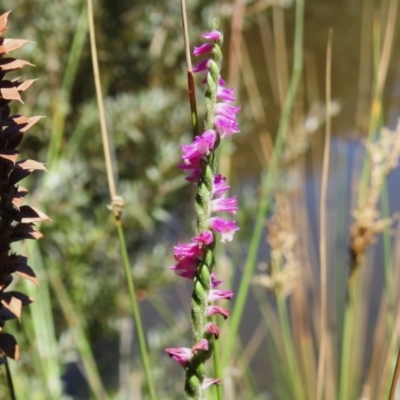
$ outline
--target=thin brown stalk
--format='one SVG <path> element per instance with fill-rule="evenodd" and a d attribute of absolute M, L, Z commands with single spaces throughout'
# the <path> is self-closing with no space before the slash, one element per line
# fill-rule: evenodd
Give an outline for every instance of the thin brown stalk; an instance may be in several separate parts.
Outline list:
<path fill-rule="evenodd" d="M 262 45 L 263 53 L 267 70 L 272 91 L 273 99 L 275 104 L 279 104 L 279 98 L 277 82 L 277 74 L 276 65 L 272 56 L 271 55 L 275 54 L 275 51 L 272 33 L 270 23 L 267 17 L 264 14 L 260 13 L 256 15 L 259 28 Z"/>
<path fill-rule="evenodd" d="M 320 343 L 318 369 L 317 388 L 317 400 L 322 400 L 324 388 L 324 380 L 326 357 L 326 349 L 328 336 L 327 327 L 327 315 L 328 311 L 327 302 L 327 230 L 326 221 L 327 215 L 326 204 L 328 180 L 330 153 L 331 121 L 331 78 L 332 38 L 333 32 L 330 28 L 328 39 L 326 65 L 326 131 L 324 149 L 324 154 L 322 176 L 320 210 L 320 266 L 321 270 L 320 275 L 321 297 L 320 318 Z"/>
<path fill-rule="evenodd" d="M 400 374 L 400 347 L 397 356 L 396 364 L 392 381 L 391 386 L 389 397 L 389 400 L 394 400 L 395 396 L 395 392 L 396 390 L 397 384 Z"/>
<path fill-rule="evenodd" d="M 229 64 L 228 79 L 230 86 L 237 90 L 239 83 L 239 63 L 234 61 L 239 59 L 241 51 L 241 43 L 242 33 L 245 11 L 245 0 L 235 0 L 232 17 L 231 28 L 230 42 L 229 51 L 229 59 L 233 61 Z"/>
<path fill-rule="evenodd" d="M 147 345 L 137 298 L 135 290 L 135 286 L 132 278 L 131 267 L 121 218 L 124 202 L 121 196 L 117 196 L 113 167 L 111 159 L 111 150 L 107 131 L 103 99 L 101 87 L 96 45 L 92 0 L 87 0 L 90 40 L 93 70 L 101 129 L 102 138 L 109 190 L 111 198 L 111 204 L 109 208 L 114 214 L 116 230 L 117 230 L 124 273 L 128 291 L 132 314 L 135 324 L 139 345 L 148 394 L 151 400 L 155 400 L 156 396 L 151 369 Z"/>
<path fill-rule="evenodd" d="M 364 0 L 362 8 L 362 19 L 361 36 L 360 57 L 359 79 L 358 88 L 357 105 L 356 120 L 356 125 L 358 129 L 365 130 L 368 128 L 368 101 L 371 88 L 370 77 L 371 79 L 372 53 L 372 44 L 371 27 L 373 18 L 373 0 Z"/>
<path fill-rule="evenodd" d="M 277 80 L 279 95 L 281 109 L 283 110 L 288 86 L 289 79 L 286 42 L 285 30 L 284 17 L 284 12 L 281 7 L 273 6 L 273 28 L 275 45 L 276 53 L 275 51 L 276 60 Z"/>
<path fill-rule="evenodd" d="M 381 98 L 385 83 L 389 64 L 393 47 L 394 30 L 398 7 L 398 0 L 391 0 L 383 43 L 382 51 L 380 55 L 380 59 L 377 74 L 375 92 L 374 98 L 372 104 L 370 124 L 370 136 L 374 134 L 376 129 L 377 125 L 382 109 L 382 103 Z"/>
<path fill-rule="evenodd" d="M 89 17 L 93 15 L 93 10 L 92 1 L 88 0 L 89 20 L 89 25 L 91 49 L 92 60 L 95 84 L 96 95 L 98 102 L 98 107 L 101 131 L 104 153 L 109 190 L 111 199 L 115 198 L 117 193 L 113 171 L 109 139 L 107 132 L 105 114 L 102 91 L 100 81 L 100 75 L 98 63 L 97 49 L 95 41 L 94 19 Z"/>
<path fill-rule="evenodd" d="M 5 358 L 5 362 L 6 376 L 7 383 L 10 399 L 11 400 L 15 400 L 17 399 L 16 396 L 13 383 L 12 377 L 10 369 L 7 358 Z"/>
<path fill-rule="evenodd" d="M 181 7 L 182 21 L 184 36 L 184 40 L 185 52 L 187 68 L 188 90 L 191 113 L 192 123 L 193 137 L 197 136 L 199 133 L 197 111 L 195 89 L 191 59 L 189 39 L 187 21 L 186 9 L 186 5 L 185 0 L 181 0 Z"/>

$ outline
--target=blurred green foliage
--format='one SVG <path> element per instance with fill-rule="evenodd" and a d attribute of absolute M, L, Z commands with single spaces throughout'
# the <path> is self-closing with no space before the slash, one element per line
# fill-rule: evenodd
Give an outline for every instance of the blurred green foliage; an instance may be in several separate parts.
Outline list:
<path fill-rule="evenodd" d="M 44 237 L 39 243 L 44 269 L 57 274 L 67 289 L 76 314 L 80 317 L 95 351 L 99 368 L 109 388 L 117 389 L 118 356 L 111 355 L 118 351 L 119 320 L 128 314 L 129 306 L 122 274 L 119 248 L 111 213 L 107 208 L 109 198 L 94 88 L 86 18 L 86 2 L 78 0 L 7 0 L 2 2 L 2 12 L 13 9 L 6 37 L 23 38 L 33 41 L 15 55 L 32 63 L 36 68 L 24 68 L 22 79 L 39 78 L 25 95 L 23 105 L 14 106 L 13 112 L 29 116 L 42 115 L 47 116 L 32 131 L 21 147 L 23 157 L 47 162 L 48 172 L 29 179 L 30 202 L 48 214 L 53 221 L 40 227 Z M 177 167 L 180 149 L 178 144 L 190 141 L 191 134 L 189 105 L 187 101 L 186 72 L 179 2 L 117 1 L 104 0 L 95 3 L 97 42 L 109 132 L 114 149 L 119 194 L 125 201 L 123 216 L 135 284 L 141 297 L 167 284 L 173 277 L 168 268 L 172 261 L 172 244 L 178 240 L 186 240 L 181 228 L 191 225 L 193 214 L 186 201 L 193 195 Z M 31 399 L 50 398 L 49 393 L 34 361 L 36 341 L 32 334 L 28 310 L 25 314 L 22 328 L 17 327 L 22 356 L 18 369 L 18 381 L 29 381 Z M 50 287 L 51 300 L 56 336 L 59 346 L 59 363 L 67 363 L 70 358 L 61 345 L 69 335 L 70 328 L 60 307 L 58 294 Z M 202 28 L 211 24 L 211 1 L 188 1 L 192 38 L 198 38 Z M 35 270 L 36 258 L 30 257 L 30 264 Z"/>

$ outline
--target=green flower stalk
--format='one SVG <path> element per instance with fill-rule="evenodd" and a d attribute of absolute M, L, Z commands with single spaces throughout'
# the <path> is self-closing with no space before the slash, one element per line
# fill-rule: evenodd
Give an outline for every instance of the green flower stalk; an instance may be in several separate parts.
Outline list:
<path fill-rule="evenodd" d="M 20 181 L 35 170 L 45 170 L 44 164 L 31 160 L 25 160 L 17 161 L 19 153 L 17 148 L 27 130 L 42 117 L 26 117 L 19 115 L 11 115 L 10 102 L 14 100 L 22 102 L 20 94 L 30 87 L 34 80 L 20 81 L 18 79 L 6 80 L 6 74 L 20 69 L 31 64 L 26 61 L 5 56 L 10 52 L 24 46 L 29 41 L 17 39 L 6 39 L 0 36 L 0 301 L 0 363 L 4 363 L 7 357 L 17 360 L 19 356 L 19 348 L 15 339 L 11 334 L 4 332 L 5 321 L 21 317 L 22 307 L 29 304 L 34 300 L 19 292 L 13 290 L 5 291 L 13 280 L 13 273 L 38 285 L 38 281 L 32 269 L 27 263 L 27 258 L 12 252 L 11 247 L 12 243 L 25 239 L 39 239 L 42 235 L 35 227 L 35 223 L 49 219 L 46 215 L 32 207 L 22 204 L 27 193 L 26 189 L 19 185 Z M 0 16 L 0 35 L 6 30 L 9 12 Z"/>
<path fill-rule="evenodd" d="M 197 236 L 188 244 L 178 244 L 174 249 L 174 256 L 177 263 L 171 268 L 176 274 L 193 282 L 193 291 L 191 305 L 192 328 L 194 341 L 192 348 L 166 348 L 167 353 L 186 370 L 185 399 L 201 399 L 203 390 L 210 385 L 220 383 L 220 379 L 205 378 L 205 363 L 211 356 L 213 352 L 212 337 L 218 339 L 220 330 L 211 320 L 212 315 L 219 314 L 225 318 L 229 317 L 229 311 L 211 303 L 223 299 L 232 299 L 233 291 L 216 289 L 222 282 L 217 280 L 215 270 L 214 250 L 216 242 L 216 235 L 221 233 L 221 242 L 231 241 L 238 228 L 235 222 L 214 215 L 214 213 L 223 212 L 235 214 L 237 210 L 237 197 L 225 198 L 229 188 L 224 177 L 217 173 L 216 151 L 221 140 L 231 136 L 239 131 L 236 115 L 240 108 L 231 105 L 236 99 L 233 89 L 226 88 L 220 75 L 222 60 L 221 48 L 223 41 L 222 31 L 215 29 L 202 35 L 204 38 L 211 41 L 195 48 L 193 54 L 197 56 L 211 53 L 211 57 L 198 63 L 192 71 L 196 73 L 205 73 L 204 83 L 207 87 L 205 95 L 206 112 L 205 117 L 205 131 L 190 144 L 181 146 L 183 163 L 179 166 L 185 173 L 188 181 L 197 184 L 198 188 L 195 203 L 197 218 Z"/>

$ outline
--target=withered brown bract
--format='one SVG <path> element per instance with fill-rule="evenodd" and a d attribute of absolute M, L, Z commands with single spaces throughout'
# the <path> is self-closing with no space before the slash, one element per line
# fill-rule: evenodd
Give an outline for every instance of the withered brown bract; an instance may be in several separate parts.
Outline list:
<path fill-rule="evenodd" d="M 35 170 L 46 170 L 43 164 L 33 160 L 25 160 L 17 161 L 19 153 L 17 146 L 21 143 L 24 133 L 42 117 L 26 117 L 19 115 L 10 115 L 10 101 L 15 100 L 22 102 L 21 93 L 30 87 L 34 80 L 20 81 L 18 79 L 6 80 L 6 74 L 32 64 L 26 61 L 7 56 L 10 52 L 20 48 L 29 42 L 25 40 L 0 38 L 0 352 L 4 356 L 18 360 L 19 356 L 19 349 L 15 338 L 10 334 L 4 332 L 5 322 L 10 319 L 21 318 L 22 307 L 31 303 L 33 299 L 17 291 L 5 291 L 12 281 L 14 273 L 38 285 L 38 281 L 32 269 L 27 263 L 27 257 L 11 253 L 11 243 L 25 239 L 38 239 L 43 235 L 35 228 L 35 223 L 49 219 L 45 214 L 30 206 L 22 204 L 27 193 L 26 189 L 19 185 L 20 181 Z M 0 35 L 6 30 L 9 12 L 0 16 Z M 4 357 L 1 357 L 0 362 L 4 362 Z"/>

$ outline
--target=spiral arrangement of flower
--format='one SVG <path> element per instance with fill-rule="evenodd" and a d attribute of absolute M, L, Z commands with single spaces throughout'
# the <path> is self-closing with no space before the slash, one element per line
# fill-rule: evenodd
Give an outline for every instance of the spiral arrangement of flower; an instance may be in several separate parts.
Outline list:
<path fill-rule="evenodd" d="M 204 132 L 188 145 L 182 145 L 182 162 L 179 166 L 184 172 L 188 181 L 197 185 L 197 193 L 195 203 L 197 218 L 197 235 L 187 244 L 178 244 L 174 249 L 175 265 L 170 267 L 176 274 L 193 282 L 193 292 L 191 302 L 192 326 L 194 341 L 192 348 L 167 348 L 167 354 L 186 369 L 185 395 L 187 399 L 202 399 L 202 390 L 211 385 L 220 383 L 220 378 L 205 378 L 205 361 L 212 356 L 213 348 L 212 337 L 219 338 L 220 329 L 211 320 L 212 315 L 219 314 L 225 318 L 229 317 L 229 311 L 213 303 L 218 300 L 232 298 L 233 291 L 216 289 L 222 282 L 217 279 L 215 269 L 214 251 L 217 235 L 221 235 L 221 242 L 231 241 L 238 228 L 235 221 L 226 219 L 215 214 L 221 212 L 235 214 L 238 208 L 236 197 L 225 197 L 229 187 L 224 177 L 217 173 L 217 164 L 216 151 L 221 141 L 240 131 L 235 115 L 241 108 L 230 104 L 236 100 L 234 90 L 226 87 L 220 75 L 222 60 L 221 48 L 223 41 L 222 32 L 216 28 L 203 34 L 204 39 L 211 41 L 194 48 L 193 55 L 198 56 L 206 54 L 212 56 L 200 62 L 194 67 L 193 72 L 205 74 L 203 82 L 206 86 L 205 101 L 206 110 L 204 128 Z"/>

